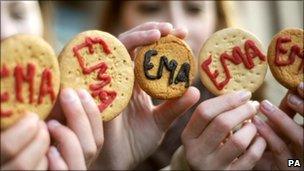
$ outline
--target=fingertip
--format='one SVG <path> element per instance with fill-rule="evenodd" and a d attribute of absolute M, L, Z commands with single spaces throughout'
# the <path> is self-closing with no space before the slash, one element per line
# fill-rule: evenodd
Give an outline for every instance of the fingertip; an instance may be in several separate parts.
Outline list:
<path fill-rule="evenodd" d="M 151 29 L 153 30 L 146 31 L 146 35 L 147 39 L 149 39 L 151 41 L 158 41 L 156 40 L 160 39 L 161 35 L 160 31 L 157 29 Z"/>
<path fill-rule="evenodd" d="M 76 99 L 75 96 L 75 91 L 71 88 L 63 88 L 60 93 L 60 100 L 64 102 L 68 102 L 73 101 Z"/>
<path fill-rule="evenodd" d="M 173 30 L 172 33 L 174 35 L 182 39 L 184 39 L 188 34 L 188 29 L 186 28 L 177 28 Z"/>
<path fill-rule="evenodd" d="M 194 86 L 190 86 L 187 91 L 188 92 L 190 97 L 196 102 L 199 100 L 200 96 L 200 91 L 195 87 Z"/>
<path fill-rule="evenodd" d="M 50 131 L 54 131 L 57 127 L 61 125 L 57 120 L 51 120 L 47 122 L 47 126 Z"/>
<path fill-rule="evenodd" d="M 304 98 L 304 82 L 301 82 L 298 86 L 297 90 L 298 90 L 299 95 L 303 98 Z"/>

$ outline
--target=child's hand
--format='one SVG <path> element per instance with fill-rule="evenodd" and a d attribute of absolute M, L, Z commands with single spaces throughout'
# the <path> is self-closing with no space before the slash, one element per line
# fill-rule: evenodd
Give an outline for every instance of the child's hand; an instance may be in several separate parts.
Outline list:
<path fill-rule="evenodd" d="M 304 95 L 303 96 L 304 87 L 303 89 L 303 82 L 301 86 L 301 83 L 298 88 L 298 94 L 289 92 L 283 100 L 281 104 L 282 110 L 273 105 L 268 101 L 266 100 L 261 103 L 261 112 L 269 119 L 266 123 L 255 116 L 254 121 L 259 133 L 265 138 L 269 147 L 269 150 L 265 152 L 262 159 L 255 168 L 257 169 L 270 170 L 278 169 L 281 170 L 287 170 L 292 169 L 287 166 L 288 159 L 298 159 L 303 162 L 303 146 L 304 142 L 303 133 L 303 128 L 295 122 L 289 117 L 293 117 L 295 113 L 300 113 L 303 117 L 303 109 L 304 103 L 303 99 Z"/>
<path fill-rule="evenodd" d="M 1 170 L 46 170 L 48 167 L 48 163 L 46 155 L 50 144 L 50 140 L 49 133 L 46 126 L 44 122 L 39 120 L 38 115 L 33 113 L 28 113 L 22 119 L 12 126 L 6 130 L 1 133 Z"/>
<path fill-rule="evenodd" d="M 132 169 L 155 151 L 161 142 L 165 132 L 171 124 L 177 118 L 185 111 L 197 102 L 199 98 L 199 91 L 193 87 L 189 87 L 189 88 L 182 97 L 172 100 L 168 100 L 157 106 L 154 106 L 150 98 L 139 86 L 135 81 L 132 98 L 127 108 L 121 114 L 111 121 L 104 123 L 105 133 L 105 142 L 101 154 L 99 163 L 103 168 L 108 170 L 113 169 Z M 153 43 L 169 33 L 177 36 L 183 39 L 186 35 L 186 31 L 182 29 L 174 29 L 170 23 L 149 22 L 136 27 L 133 29 L 124 33 L 119 36 L 120 41 L 125 45 L 129 52 L 133 60 L 134 56 L 134 52 L 137 47 Z"/>
<path fill-rule="evenodd" d="M 54 129 L 54 125 L 59 125 L 59 123 L 53 120 L 48 124 L 52 137 L 64 146 L 65 149 L 59 149 L 60 153 L 63 154 L 63 158 L 67 164 L 68 169 L 77 169 L 84 168 L 81 162 L 76 164 L 78 160 L 81 161 L 81 157 L 85 156 L 84 157 L 87 168 L 95 160 L 103 144 L 104 139 L 103 136 L 103 124 L 99 110 L 94 100 L 91 96 L 86 90 L 82 89 L 76 91 L 70 88 L 62 89 L 59 96 L 60 103 L 59 111 L 57 105 L 57 114 L 59 113 L 65 117 L 67 127 L 60 125 L 58 128 Z M 80 150 L 83 154 L 79 155 L 79 150 L 73 150 L 73 147 L 69 147 L 67 146 L 73 142 L 64 135 L 66 135 L 76 140 L 74 146 L 80 144 L 81 148 Z M 68 159 L 78 158 L 78 159 L 73 161 Z M 75 164 L 69 164 L 69 161 L 73 163 Z"/>
<path fill-rule="evenodd" d="M 261 157 L 267 144 L 264 139 L 256 135 L 257 131 L 255 125 L 251 123 L 247 123 L 233 134 L 230 137 L 229 134 L 233 128 L 242 123 L 246 120 L 252 118 L 257 111 L 258 106 L 258 102 L 248 102 L 251 96 L 250 92 L 239 91 L 239 92 L 224 95 L 207 100 L 203 102 L 197 107 L 182 134 L 182 140 L 185 150 L 186 159 L 190 167 L 195 170 L 247 170 L 253 168 L 255 164 Z M 222 142 L 226 139 L 225 143 Z"/>

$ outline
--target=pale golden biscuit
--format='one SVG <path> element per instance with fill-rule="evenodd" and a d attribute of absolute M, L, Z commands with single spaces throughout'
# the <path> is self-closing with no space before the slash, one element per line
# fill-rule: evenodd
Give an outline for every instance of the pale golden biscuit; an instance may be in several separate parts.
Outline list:
<path fill-rule="evenodd" d="M 59 57 L 59 63 L 60 67 L 62 88 L 70 87 L 76 89 L 83 88 L 88 90 L 95 100 L 99 108 L 103 120 L 108 121 L 117 116 L 127 105 L 131 97 L 134 83 L 134 74 L 132 66 L 132 62 L 128 52 L 122 43 L 113 36 L 105 32 L 94 30 L 83 32 L 74 37 L 64 48 Z"/>
<path fill-rule="evenodd" d="M 1 86 L 1 129 L 4 129 L 13 124 L 27 112 L 34 112 L 38 114 L 41 119 L 45 119 L 50 112 L 56 100 L 60 84 L 60 78 L 58 62 L 54 52 L 50 45 L 41 38 L 37 36 L 20 34 L 7 38 L 1 42 Z"/>
<path fill-rule="evenodd" d="M 227 28 L 214 33 L 204 44 L 200 52 L 199 59 L 199 70 L 201 80 L 204 86 L 212 93 L 216 95 L 219 95 L 234 91 L 243 90 L 247 90 L 253 92 L 262 85 L 267 71 L 267 60 L 264 54 L 261 43 L 255 36 L 248 32 L 237 28 Z"/>
<path fill-rule="evenodd" d="M 136 79 L 142 89 L 150 95 L 151 97 L 159 99 L 169 99 L 176 98 L 182 96 L 189 86 L 190 86 L 195 74 L 196 68 L 195 61 L 192 53 L 190 49 L 186 43 L 182 40 L 172 35 L 167 35 L 156 42 L 152 44 L 143 47 L 139 50 L 137 55 L 135 59 L 135 73 Z"/>
<path fill-rule="evenodd" d="M 287 28 L 282 30 L 273 37 L 271 42 L 268 48 L 268 60 L 269 66 L 273 75 L 276 79 L 281 84 L 288 89 L 295 91 L 300 82 L 303 82 L 304 77 L 303 73 L 304 69 L 304 65 L 303 36 L 303 29 L 295 28 Z"/>

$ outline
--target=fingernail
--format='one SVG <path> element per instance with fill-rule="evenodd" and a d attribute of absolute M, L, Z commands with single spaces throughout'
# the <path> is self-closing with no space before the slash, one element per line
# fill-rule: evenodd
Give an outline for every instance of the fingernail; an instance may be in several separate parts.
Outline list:
<path fill-rule="evenodd" d="M 291 94 L 289 94 L 288 97 L 288 102 L 291 104 L 296 106 L 300 104 L 301 102 L 299 98 L 295 95 Z"/>
<path fill-rule="evenodd" d="M 77 92 L 79 96 L 81 101 L 85 101 L 89 100 L 89 96 L 88 98 L 89 95 L 85 89 L 78 89 Z"/>
<path fill-rule="evenodd" d="M 76 99 L 74 90 L 70 88 L 65 88 L 67 89 L 63 89 L 61 93 L 61 100 L 68 101 L 74 101 Z"/>
<path fill-rule="evenodd" d="M 37 114 L 31 112 L 27 112 L 25 115 L 26 120 L 27 119 L 30 119 L 34 121 L 32 122 L 38 122 L 39 118 Z"/>
<path fill-rule="evenodd" d="M 57 127 L 61 125 L 57 120 L 52 120 L 48 121 L 47 125 L 50 130 L 51 128 L 51 130 L 56 128 Z"/>
<path fill-rule="evenodd" d="M 267 100 L 264 100 L 261 104 L 261 108 L 265 110 L 267 112 L 273 112 L 275 109 L 273 105 Z"/>
<path fill-rule="evenodd" d="M 50 152 L 53 156 L 57 157 L 61 155 L 60 154 L 58 150 L 56 150 L 58 149 L 53 146 L 50 147 Z"/>
<path fill-rule="evenodd" d="M 167 22 L 163 22 L 159 23 L 159 24 L 165 27 L 167 27 L 171 29 L 173 28 L 172 24 Z"/>
<path fill-rule="evenodd" d="M 303 91 L 304 91 L 304 82 L 301 82 L 299 85 L 299 89 Z"/>
<path fill-rule="evenodd" d="M 149 36 L 151 34 L 156 33 L 160 35 L 160 31 L 157 29 L 153 29 L 145 32 L 146 36 Z"/>
<path fill-rule="evenodd" d="M 242 100 L 240 101 L 248 101 L 246 100 L 250 99 L 251 95 L 251 92 L 249 91 L 240 91 L 238 92 L 237 93 L 238 97 Z"/>

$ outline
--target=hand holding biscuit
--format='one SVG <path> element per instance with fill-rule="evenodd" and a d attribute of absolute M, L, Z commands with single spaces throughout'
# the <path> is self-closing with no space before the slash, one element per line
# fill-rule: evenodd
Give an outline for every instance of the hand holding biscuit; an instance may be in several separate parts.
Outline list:
<path fill-rule="evenodd" d="M 303 115 L 303 82 L 298 87 L 298 95 L 295 93 L 288 92 L 284 98 L 281 103 L 280 108 L 275 106 L 266 100 L 261 103 L 261 111 L 268 119 L 266 123 L 258 118 L 254 118 L 254 122 L 259 132 L 265 139 L 270 148 L 264 154 L 262 159 L 258 163 L 255 168 L 259 170 L 274 170 L 272 169 L 287 170 L 292 168 L 288 168 L 286 163 L 287 159 L 298 159 L 303 160 L 303 128 L 299 125 L 293 120 L 293 116 L 297 113 Z"/>
<path fill-rule="evenodd" d="M 104 123 L 105 133 L 105 142 L 101 152 L 100 158 L 101 162 L 100 165 L 105 169 L 129 169 L 135 167 L 140 162 L 154 152 L 160 143 L 166 130 L 175 119 L 194 104 L 196 103 L 199 97 L 199 93 L 197 89 L 193 87 L 189 88 L 182 97 L 173 100 L 169 100 L 157 106 L 153 106 L 151 99 L 139 86 L 135 81 L 135 84 L 132 98 L 127 108 L 117 117 L 111 121 Z M 121 41 L 127 48 L 133 59 L 134 57 L 135 49 L 141 46 L 153 43 L 162 37 L 170 33 L 182 38 L 186 37 L 186 31 L 183 30 L 173 29 L 171 24 L 165 23 L 149 22 L 136 27 L 135 28 L 120 35 L 119 38 Z"/>
<path fill-rule="evenodd" d="M 258 106 L 259 104 L 255 101 L 249 101 L 251 93 L 247 91 L 239 91 L 237 92 L 227 94 L 204 101 L 197 107 L 182 134 L 182 140 L 185 150 L 185 157 L 190 167 L 195 170 L 248 170 L 253 168 L 255 164 L 261 157 L 266 147 L 265 140 L 257 135 L 257 130 L 253 123 L 245 123 L 243 122 L 251 118 L 257 113 Z M 241 128 L 231 135 L 229 135 L 233 128 L 243 123 L 245 124 Z"/>
<path fill-rule="evenodd" d="M 50 143 L 50 136 L 45 123 L 39 119 L 37 114 L 31 113 L 27 113 L 16 123 L 2 132 L 1 133 L 1 170 L 46 170 L 48 167 L 47 151 L 48 151 Z"/>

